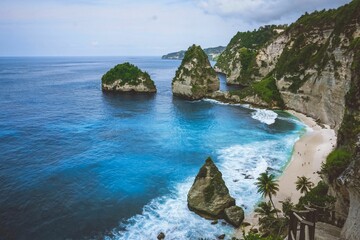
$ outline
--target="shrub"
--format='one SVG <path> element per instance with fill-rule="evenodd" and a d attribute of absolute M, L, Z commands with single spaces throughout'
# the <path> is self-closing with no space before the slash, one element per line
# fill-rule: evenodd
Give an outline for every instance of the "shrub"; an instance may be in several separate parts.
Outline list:
<path fill-rule="evenodd" d="M 316 187 L 312 188 L 309 192 L 305 194 L 305 196 L 300 197 L 299 202 L 296 207 L 303 210 L 304 206 L 309 204 L 312 205 L 323 207 L 327 207 L 327 206 L 335 201 L 335 199 L 327 194 L 328 190 L 328 185 L 322 181 L 320 181 Z"/>
<path fill-rule="evenodd" d="M 322 165 L 322 172 L 326 173 L 329 177 L 330 180 L 332 180 L 339 176 L 339 175 L 345 170 L 349 163 L 351 158 L 351 154 L 346 150 L 342 149 L 335 149 L 335 150 L 331 152 L 328 156 L 326 160 L 326 163 Z"/>

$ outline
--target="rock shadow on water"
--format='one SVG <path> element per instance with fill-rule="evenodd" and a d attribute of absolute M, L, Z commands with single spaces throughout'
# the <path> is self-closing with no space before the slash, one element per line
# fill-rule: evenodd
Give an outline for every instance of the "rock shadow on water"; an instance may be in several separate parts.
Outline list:
<path fill-rule="evenodd" d="M 103 102 L 105 106 L 109 106 L 115 108 L 120 108 L 126 110 L 136 111 L 138 110 L 149 111 L 155 104 L 156 94 L 141 93 L 125 92 L 127 93 L 121 92 L 123 93 L 113 92 L 103 92 L 102 97 Z M 113 109 L 110 110 L 113 111 Z"/>

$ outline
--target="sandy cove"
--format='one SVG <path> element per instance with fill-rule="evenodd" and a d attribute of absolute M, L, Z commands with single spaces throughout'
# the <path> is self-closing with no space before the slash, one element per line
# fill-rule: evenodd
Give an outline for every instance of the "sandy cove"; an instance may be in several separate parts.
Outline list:
<path fill-rule="evenodd" d="M 281 209 L 281 205 L 280 201 L 282 201 L 286 198 L 290 197 L 292 202 L 297 203 L 301 195 L 299 191 L 297 191 L 295 183 L 297 179 L 297 176 L 304 176 L 311 179 L 309 180 L 315 184 L 316 184 L 320 181 L 320 177 L 316 171 L 320 171 L 322 162 L 324 162 L 329 153 L 336 147 L 336 136 L 335 131 L 327 126 L 323 128 L 318 125 L 313 119 L 295 111 L 289 110 L 289 113 L 295 116 L 308 126 L 307 132 L 295 143 L 293 153 L 291 159 L 279 179 L 279 192 L 273 198 L 276 208 Z M 252 226 L 257 225 L 257 219 L 253 213 L 245 217 L 245 222 L 250 222 Z M 237 237 L 242 236 L 241 230 L 236 233 Z"/>

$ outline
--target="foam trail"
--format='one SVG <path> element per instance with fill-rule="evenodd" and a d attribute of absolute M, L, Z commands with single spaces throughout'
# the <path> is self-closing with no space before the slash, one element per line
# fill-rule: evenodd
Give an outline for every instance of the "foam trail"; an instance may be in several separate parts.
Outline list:
<path fill-rule="evenodd" d="M 274 123 L 275 123 L 276 117 L 277 119 L 278 114 L 273 111 L 264 109 L 255 109 L 255 112 L 252 113 L 252 118 L 257 120 L 263 123 L 270 125 Z"/>

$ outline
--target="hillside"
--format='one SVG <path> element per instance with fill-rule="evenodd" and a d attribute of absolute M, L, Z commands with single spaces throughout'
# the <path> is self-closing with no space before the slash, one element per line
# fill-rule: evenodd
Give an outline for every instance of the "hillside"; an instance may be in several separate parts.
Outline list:
<path fill-rule="evenodd" d="M 215 47 L 203 49 L 210 61 L 216 61 L 218 57 L 225 49 L 225 47 L 221 46 L 217 46 L 219 47 Z M 181 50 L 181 51 L 170 53 L 167 54 L 162 56 L 162 60 L 163 59 L 182 60 L 184 57 L 186 51 L 185 50 Z"/>

